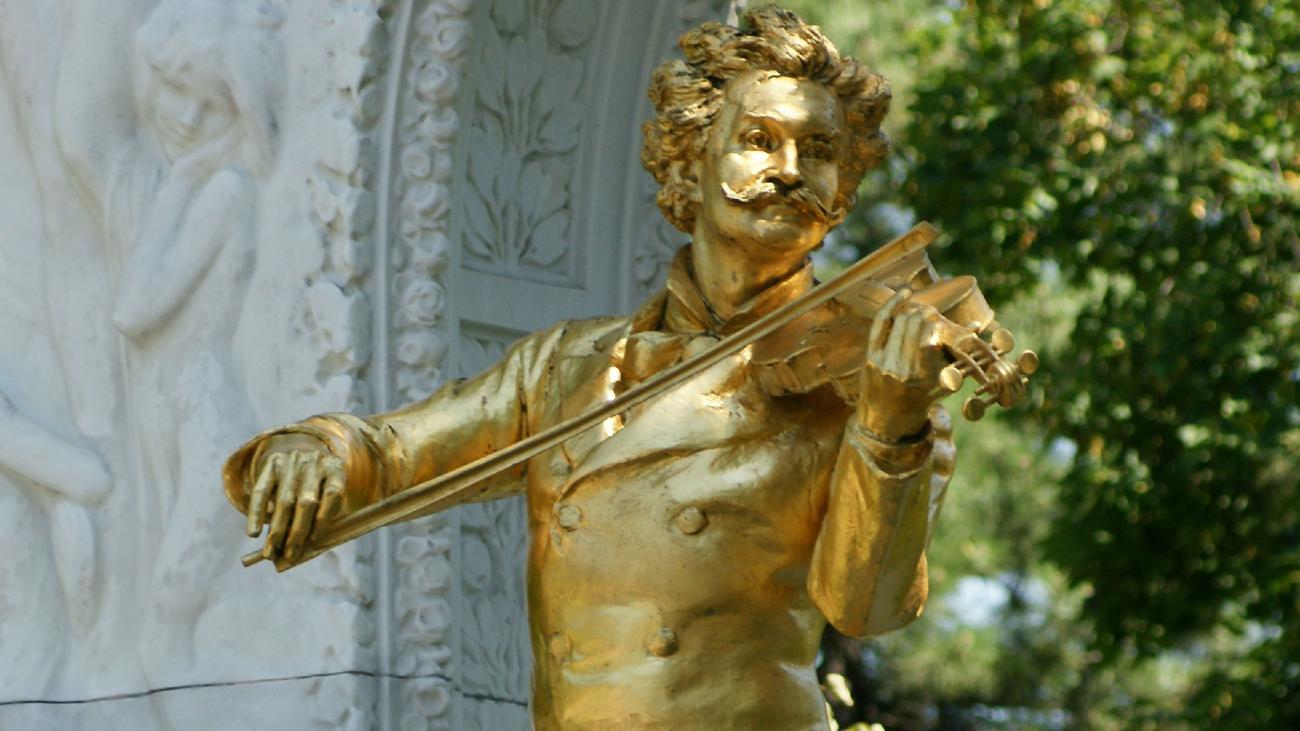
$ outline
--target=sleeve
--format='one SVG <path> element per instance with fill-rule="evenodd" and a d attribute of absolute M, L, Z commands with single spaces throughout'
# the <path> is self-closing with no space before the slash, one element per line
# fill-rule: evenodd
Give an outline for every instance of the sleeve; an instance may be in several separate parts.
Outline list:
<path fill-rule="evenodd" d="M 269 437 L 285 434 L 300 434 L 316 438 L 344 463 L 345 477 L 344 512 L 348 513 L 475 460 L 526 437 L 530 431 L 529 405 L 540 397 L 548 364 L 565 329 L 559 326 L 552 331 L 530 335 L 512 347 L 498 364 L 472 379 L 449 382 L 426 399 L 393 412 L 363 418 L 343 413 L 324 414 L 259 434 L 232 454 L 223 468 L 224 492 L 237 509 L 245 513 L 254 477 Z M 519 492 L 524 465 L 500 475 L 478 499 L 487 500 Z"/>
<path fill-rule="evenodd" d="M 915 442 L 900 444 L 884 442 L 860 426 L 856 418 L 850 420 L 831 478 L 823 523 L 814 548 L 808 586 L 813 602 L 836 629 L 855 638 L 876 635 L 905 626 L 921 614 L 928 592 L 925 551 L 953 470 L 955 456 L 950 417 L 941 406 L 931 413 L 930 425 Z"/>

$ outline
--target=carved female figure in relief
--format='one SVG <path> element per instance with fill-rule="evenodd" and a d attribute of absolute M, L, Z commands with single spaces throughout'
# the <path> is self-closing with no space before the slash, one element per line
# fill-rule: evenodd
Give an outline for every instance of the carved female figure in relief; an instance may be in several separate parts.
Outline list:
<path fill-rule="evenodd" d="M 233 357 L 233 338 L 242 319 L 247 284 L 254 264 L 259 181 L 273 166 L 281 63 L 275 30 L 283 14 L 262 0 L 163 0 L 136 34 L 136 97 L 141 123 L 153 136 L 118 162 L 109 186 L 108 229 L 121 259 L 121 283 L 113 312 L 113 325 L 128 338 L 125 368 L 143 503 L 154 511 L 165 531 L 141 558 L 142 575 L 151 577 L 144 668 L 171 671 L 192 661 L 192 635 L 204 610 L 220 594 L 218 556 L 230 545 L 212 518 L 211 496 L 198 477 L 221 463 L 219 446 L 244 429 L 250 408 L 243 379 Z"/>

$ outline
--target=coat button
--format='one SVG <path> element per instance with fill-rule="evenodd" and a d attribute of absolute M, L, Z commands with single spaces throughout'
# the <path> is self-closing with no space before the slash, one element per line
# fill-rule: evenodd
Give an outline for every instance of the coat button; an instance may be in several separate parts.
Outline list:
<path fill-rule="evenodd" d="M 576 530 L 582 519 L 582 510 L 576 506 L 566 504 L 559 507 L 557 511 L 557 521 L 560 527 L 568 531 L 572 531 Z"/>
<path fill-rule="evenodd" d="M 707 526 L 708 520 L 704 513 L 698 508 L 693 506 L 689 506 L 678 512 L 674 519 L 675 526 L 682 532 L 689 535 L 697 534 Z"/>
<path fill-rule="evenodd" d="M 653 655 L 659 657 L 667 657 L 677 652 L 678 648 L 678 639 L 676 634 L 671 628 L 661 628 L 648 639 L 647 646 L 648 651 Z"/>
<path fill-rule="evenodd" d="M 561 632 L 557 632 L 550 635 L 548 639 L 547 645 L 549 653 L 555 661 L 561 662 L 567 659 L 571 651 L 571 642 L 567 635 Z"/>

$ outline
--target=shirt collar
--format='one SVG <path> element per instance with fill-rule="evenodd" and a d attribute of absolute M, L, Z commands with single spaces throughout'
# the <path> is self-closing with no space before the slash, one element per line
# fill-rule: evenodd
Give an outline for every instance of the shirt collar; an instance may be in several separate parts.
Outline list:
<path fill-rule="evenodd" d="M 677 252 L 668 273 L 666 291 L 651 299 L 633 318 L 633 332 L 655 329 L 682 334 L 709 334 L 723 336 L 731 334 L 808 291 L 814 283 L 811 261 L 805 261 L 804 265 L 759 293 L 741 306 L 731 318 L 724 320 L 716 315 L 695 282 L 689 245 L 685 245 Z"/>

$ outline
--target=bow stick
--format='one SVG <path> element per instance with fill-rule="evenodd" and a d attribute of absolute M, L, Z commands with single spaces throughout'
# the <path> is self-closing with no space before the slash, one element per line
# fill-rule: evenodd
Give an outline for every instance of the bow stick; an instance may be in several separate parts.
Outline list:
<path fill-rule="evenodd" d="M 490 478 L 540 454 L 603 422 L 679 385 L 753 343 L 773 333 L 791 321 L 846 292 L 897 261 L 930 245 L 937 237 L 937 230 L 923 221 L 899 237 L 881 247 L 836 276 L 722 340 L 708 350 L 663 371 L 584 414 L 572 418 L 454 470 L 404 490 L 322 527 L 322 532 L 309 538 L 296 560 L 276 559 L 275 566 L 282 572 L 350 540 L 387 525 L 468 502 L 483 494 L 483 484 Z M 264 559 L 260 549 L 241 558 L 244 565 L 249 567 Z"/>

